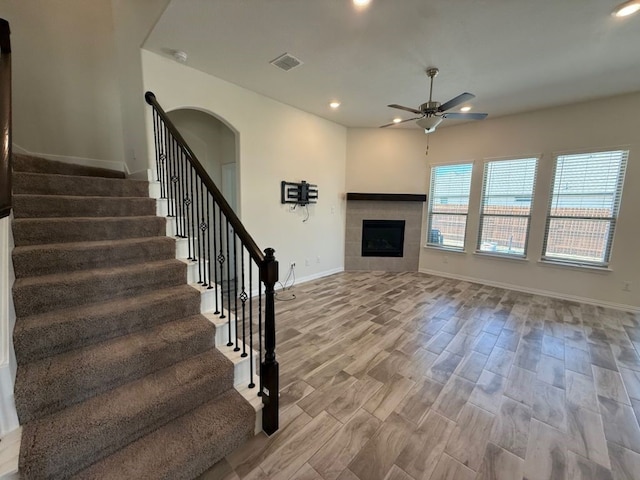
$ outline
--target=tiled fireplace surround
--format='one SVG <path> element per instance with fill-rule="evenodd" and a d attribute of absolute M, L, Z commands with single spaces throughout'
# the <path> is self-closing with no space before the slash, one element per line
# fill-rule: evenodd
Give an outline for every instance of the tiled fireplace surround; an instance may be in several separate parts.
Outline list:
<path fill-rule="evenodd" d="M 403 271 L 418 271 L 423 211 L 426 195 L 412 194 L 347 193 L 346 229 L 345 250 L 345 270 L 350 271 L 358 270 L 398 272 Z M 405 220 L 404 247 L 404 257 L 365 257 L 361 256 L 362 228 L 363 220 Z"/>

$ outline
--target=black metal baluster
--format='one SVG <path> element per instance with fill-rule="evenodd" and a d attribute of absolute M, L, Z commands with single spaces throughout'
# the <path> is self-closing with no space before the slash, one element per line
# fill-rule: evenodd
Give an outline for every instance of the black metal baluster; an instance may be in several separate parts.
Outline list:
<path fill-rule="evenodd" d="M 169 145 L 166 164 L 167 168 L 168 188 L 169 201 L 168 202 L 168 209 L 169 217 L 175 217 L 176 204 L 175 187 L 175 178 L 173 172 L 173 161 L 175 157 L 175 150 L 176 142 L 174 138 L 169 136 Z M 174 233 L 177 233 L 177 222 L 175 222 L 176 227 Z"/>
<path fill-rule="evenodd" d="M 166 183 L 165 174 L 165 169 L 164 165 L 166 161 L 166 146 L 164 138 L 164 134 L 165 130 L 164 125 L 160 120 L 158 123 L 158 140 L 159 156 L 158 154 L 159 162 L 159 174 L 158 181 L 160 182 L 161 194 L 161 198 L 167 199 Z"/>
<path fill-rule="evenodd" d="M 201 271 L 202 279 L 202 285 L 206 286 L 207 282 L 206 273 L 206 251 L 205 246 L 206 233 L 207 225 L 205 219 L 204 188 L 201 178 L 199 183 L 200 189 L 199 199 L 200 219 L 199 228 L 201 239 L 201 245 L 199 262 L 199 271 Z"/>
<path fill-rule="evenodd" d="M 194 219 L 193 202 L 194 192 L 193 177 L 194 171 L 193 167 L 189 166 L 188 170 L 188 174 L 189 184 L 187 198 L 185 201 L 185 204 L 187 208 L 187 213 L 189 217 L 188 222 L 189 240 L 191 248 L 191 254 L 189 259 L 196 262 L 196 258 L 197 252 L 195 246 L 195 238 Z"/>
<path fill-rule="evenodd" d="M 205 217 L 205 206 L 204 185 L 201 178 L 200 180 L 200 209 L 201 219 L 199 227 L 200 227 L 201 241 L 202 246 L 200 254 L 200 268 L 202 272 L 202 285 L 207 286 L 206 262 L 206 235 L 207 225 Z"/>
<path fill-rule="evenodd" d="M 237 236 L 234 229 L 233 234 L 233 250 L 234 254 L 233 258 L 234 262 L 233 268 L 234 274 L 233 282 L 234 286 L 234 309 L 235 319 L 236 341 L 236 345 L 234 349 L 236 352 L 240 350 L 239 343 L 240 340 L 238 332 L 239 328 L 238 307 L 238 293 L 237 289 L 238 285 L 237 255 L 238 253 L 236 240 Z"/>
<path fill-rule="evenodd" d="M 198 272 L 198 279 L 197 284 L 203 284 L 201 265 L 202 266 L 201 237 L 202 232 L 200 228 L 201 218 L 201 198 L 200 196 L 201 182 L 196 174 L 195 181 L 195 195 L 194 199 L 195 219 L 194 225 L 196 226 L 195 230 L 197 249 L 197 260 L 198 264 L 197 268 Z"/>
<path fill-rule="evenodd" d="M 181 238 L 185 237 L 184 232 L 183 203 L 183 180 L 182 169 L 184 161 L 182 147 L 178 149 L 176 166 L 174 174 L 176 190 L 176 210 L 175 214 L 177 230 L 177 236 Z"/>
<path fill-rule="evenodd" d="M 170 168 L 171 146 L 172 142 L 168 130 L 165 124 L 165 159 L 164 166 L 165 186 L 167 198 L 168 210 L 169 216 L 171 216 L 171 200 L 172 202 L 171 193 Z"/>
<path fill-rule="evenodd" d="M 176 229 L 176 237 L 183 237 L 183 223 L 180 217 L 182 204 L 181 188 L 182 184 L 181 180 L 180 167 L 182 163 L 182 149 L 175 139 L 175 143 L 174 156 L 175 160 L 172 169 L 172 177 L 171 177 L 174 200 L 174 214 Z"/>
<path fill-rule="evenodd" d="M 206 216 L 208 228 L 207 229 L 207 253 L 206 258 L 208 270 L 208 289 L 212 289 L 212 283 L 211 266 L 212 262 L 211 253 L 211 228 L 214 224 L 215 220 L 211 218 L 209 206 L 213 202 L 213 198 L 207 190 L 206 199 Z M 216 311 L 217 309 L 217 299 L 216 301 Z"/>
<path fill-rule="evenodd" d="M 158 127 L 159 117 L 157 112 L 154 109 L 152 113 L 153 120 L 154 142 L 155 146 L 156 166 L 156 181 L 160 182 L 160 158 L 161 149 L 159 143 L 159 136 Z M 161 188 L 160 195 L 162 199 L 162 184 L 160 183 Z"/>
<path fill-rule="evenodd" d="M 167 174 L 168 143 L 167 138 L 167 131 L 166 127 L 163 122 L 160 130 L 161 142 L 162 146 L 161 161 L 161 181 L 163 197 L 167 199 L 167 206 L 169 202 L 169 195 L 167 181 L 168 181 Z"/>
<path fill-rule="evenodd" d="M 259 376 L 259 389 L 258 396 L 263 396 L 263 357 L 262 338 L 263 334 L 262 321 L 262 282 L 261 275 L 259 275 L 258 284 L 258 327 L 259 349 L 259 369 L 260 367 Z M 261 273 L 260 266 L 259 267 L 259 273 Z"/>
<path fill-rule="evenodd" d="M 220 297 L 221 305 L 220 318 L 224 318 L 226 317 L 224 309 L 224 264 L 225 258 L 223 252 L 223 224 L 222 220 L 223 214 L 222 210 L 219 207 L 219 222 L 218 226 L 219 240 L 219 248 L 218 261 L 220 268 L 220 274 L 219 278 L 220 286 Z M 228 322 L 229 338 L 229 342 L 231 342 L 232 335 L 231 334 L 231 324 L 232 323 Z M 232 346 L 230 345 L 228 342 L 227 346 Z"/>
<path fill-rule="evenodd" d="M 219 263 L 212 258 L 211 261 L 214 262 L 214 267 L 213 269 L 214 273 L 215 295 L 215 314 L 220 314 L 218 294 L 219 294 L 218 278 L 218 271 Z M 215 200 L 212 206 L 213 214 L 212 222 L 213 234 L 213 246 L 214 255 L 218 254 L 217 253 L 216 224 L 216 205 Z"/>
<path fill-rule="evenodd" d="M 176 231 L 177 235 L 179 232 L 178 211 L 180 200 L 178 194 L 178 188 L 177 184 L 179 180 L 177 173 L 178 157 L 180 148 L 175 138 L 172 138 L 172 149 L 170 161 L 171 187 L 171 192 L 173 203 L 172 215 L 175 219 Z"/>
<path fill-rule="evenodd" d="M 181 178 L 181 183 L 180 181 L 181 189 L 180 196 L 181 200 L 180 205 L 180 209 L 182 217 L 182 234 L 184 239 L 189 239 L 188 222 L 188 214 L 187 207 L 184 201 L 187 196 L 187 173 L 189 168 L 188 155 L 187 153 L 183 151 L 182 161 L 181 166 L 180 174 Z M 187 244 L 189 245 L 189 240 L 187 240 Z"/>
<path fill-rule="evenodd" d="M 230 253 L 229 226 L 229 221 L 225 215 L 226 226 L 225 224 L 226 251 L 226 255 L 227 263 L 226 261 L 227 271 L 227 276 L 226 280 L 227 284 L 227 298 L 228 310 L 231 314 L 231 293 L 230 286 L 231 288 Z M 233 344 L 232 338 L 230 335 L 228 346 L 232 346 Z M 229 323 L 231 323 L 231 316 L 229 316 Z M 236 323 L 238 318 L 235 318 Z"/>
<path fill-rule="evenodd" d="M 253 300 L 252 302 L 253 294 L 253 283 L 252 274 L 253 266 L 252 261 L 250 256 L 249 258 L 249 325 L 249 344 L 250 378 L 249 388 L 255 388 L 255 383 L 253 382 L 254 370 L 254 360 L 255 362 L 253 351 Z"/>
<path fill-rule="evenodd" d="M 241 257 L 241 283 L 242 289 L 240 294 L 240 298 L 242 306 L 242 336 L 243 344 L 242 348 L 243 352 L 240 357 L 247 357 L 246 346 L 247 345 L 246 338 L 246 315 L 245 304 L 247 300 L 247 297 L 245 281 L 245 272 L 244 253 L 244 249 L 241 245 L 240 249 Z"/>

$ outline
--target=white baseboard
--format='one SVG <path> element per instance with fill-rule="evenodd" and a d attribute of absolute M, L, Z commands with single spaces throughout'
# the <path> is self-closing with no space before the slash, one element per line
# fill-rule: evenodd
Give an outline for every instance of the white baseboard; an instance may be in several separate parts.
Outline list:
<path fill-rule="evenodd" d="M 12 148 L 13 153 L 17 153 L 31 156 L 44 158 L 50 160 L 71 164 L 80 165 L 91 167 L 101 168 L 123 172 L 126 172 L 126 166 L 124 162 L 80 157 L 49 154 L 43 153 L 31 152 L 20 146 L 13 143 Z"/>
<path fill-rule="evenodd" d="M 310 275 L 302 277 L 296 278 L 295 284 L 300 284 L 308 282 L 338 273 L 344 272 L 344 267 L 339 267 L 333 269 L 320 272 Z"/>
<path fill-rule="evenodd" d="M 554 298 L 581 303 L 629 312 L 640 313 L 640 307 L 629 305 L 603 301 L 585 297 L 564 294 L 552 291 L 525 287 L 517 285 L 493 281 L 461 275 L 447 273 L 429 269 L 419 269 L 419 272 L 431 275 L 459 280 L 486 285 L 499 288 Z"/>
<path fill-rule="evenodd" d="M 129 172 L 129 171 L 125 164 L 125 173 L 128 179 L 136 180 L 153 181 L 152 169 L 146 169 L 134 172 Z"/>
<path fill-rule="evenodd" d="M 19 427 L 2 436 L 0 440 L 0 479 L 7 480 L 19 480 L 20 477 L 18 472 L 19 462 L 19 453 L 20 449 L 22 428 Z"/>
<path fill-rule="evenodd" d="M 19 423 L 14 400 L 14 387 L 17 364 L 13 347 L 13 330 L 16 318 L 12 295 L 12 288 L 15 278 L 11 256 L 14 244 L 11 228 L 12 215 L 0 220 L 0 359 L 0 437 L 19 427 Z"/>

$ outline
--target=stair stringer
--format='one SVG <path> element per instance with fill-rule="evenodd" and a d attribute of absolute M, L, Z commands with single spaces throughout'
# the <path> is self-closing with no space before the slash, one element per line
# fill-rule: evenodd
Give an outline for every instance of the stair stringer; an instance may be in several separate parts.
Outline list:
<path fill-rule="evenodd" d="M 259 388 L 259 377 L 257 373 L 259 368 L 259 353 L 252 349 L 254 355 L 241 356 L 244 345 L 242 341 L 238 341 L 239 351 L 235 351 L 235 328 L 236 318 L 234 314 L 225 308 L 223 310 L 225 318 L 220 318 L 220 314 L 215 313 L 215 305 L 221 305 L 220 298 L 220 290 L 221 286 L 217 285 L 210 289 L 197 283 L 199 263 L 188 259 L 188 243 L 190 239 L 176 236 L 177 230 L 176 225 L 179 217 L 168 217 L 168 200 L 160 197 L 160 183 L 152 181 L 149 184 L 149 196 L 156 199 L 156 215 L 165 218 L 167 222 L 166 235 L 176 241 L 176 258 L 187 265 L 187 277 L 189 285 L 201 294 L 201 313 L 216 326 L 215 341 L 215 347 L 234 363 L 234 387 L 252 406 L 256 412 L 254 432 L 256 435 L 262 431 L 262 418 L 261 411 L 263 407 L 262 398 L 258 396 Z M 229 323 L 231 328 L 233 346 L 227 346 L 229 339 Z M 250 363 L 252 357 L 254 364 L 252 369 Z M 247 387 L 251 383 L 255 384 L 253 388 Z M 249 345 L 245 351 L 249 351 Z"/>

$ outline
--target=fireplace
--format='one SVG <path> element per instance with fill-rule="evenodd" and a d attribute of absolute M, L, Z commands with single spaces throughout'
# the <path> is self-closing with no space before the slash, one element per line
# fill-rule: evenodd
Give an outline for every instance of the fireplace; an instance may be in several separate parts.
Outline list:
<path fill-rule="evenodd" d="M 403 257 L 405 224 L 405 220 L 362 220 L 362 248 L 361 255 L 364 257 Z"/>
<path fill-rule="evenodd" d="M 426 194 L 358 193 L 348 192 L 347 197 L 345 242 L 345 271 L 384 271 L 389 272 L 418 271 L 424 209 Z M 385 244 L 381 248 L 379 240 L 371 242 L 367 240 L 370 234 L 376 235 L 391 233 L 391 237 L 385 240 L 395 247 L 391 249 Z"/>

